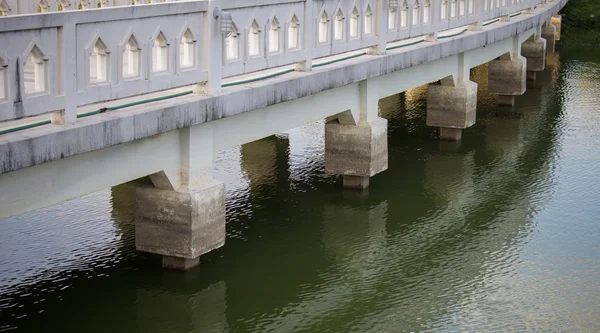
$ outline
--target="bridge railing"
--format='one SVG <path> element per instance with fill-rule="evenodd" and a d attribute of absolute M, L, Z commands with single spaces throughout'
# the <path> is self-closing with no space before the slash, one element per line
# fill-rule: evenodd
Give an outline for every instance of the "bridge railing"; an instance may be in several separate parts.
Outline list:
<path fill-rule="evenodd" d="M 196 1 L 167 4 L 156 6 L 133 6 L 83 11 L 61 12 L 0 18 L 0 121 L 41 114 L 59 110 L 67 110 L 73 119 L 78 106 L 206 82 L 208 75 L 207 67 L 199 53 L 199 49 L 211 49 L 210 38 L 201 39 L 208 3 Z"/>
<path fill-rule="evenodd" d="M 223 78 L 296 63 L 311 63 L 313 59 L 369 48 L 385 52 L 386 43 L 429 34 L 434 41 L 439 31 L 471 25 L 481 26 L 484 21 L 505 16 L 541 4 L 546 0 L 253 0 L 192 1 L 141 5 L 125 5 L 130 0 L 100 0 L 100 6 L 123 5 L 114 8 L 88 9 L 90 0 L 81 10 L 70 10 L 75 4 L 59 0 L 51 6 L 44 0 L 29 2 L 22 0 L 0 0 L 0 9 L 9 16 L 0 18 L 0 121 L 64 110 L 67 118 L 74 121 L 78 106 L 102 102 L 185 86 L 205 83 L 218 91 Z M 212 11 L 216 6 L 232 14 L 233 32 L 226 36 L 221 36 Z M 32 8 L 44 5 L 45 11 L 62 4 L 61 11 L 13 16 L 15 1 L 23 1 L 15 8 Z"/>

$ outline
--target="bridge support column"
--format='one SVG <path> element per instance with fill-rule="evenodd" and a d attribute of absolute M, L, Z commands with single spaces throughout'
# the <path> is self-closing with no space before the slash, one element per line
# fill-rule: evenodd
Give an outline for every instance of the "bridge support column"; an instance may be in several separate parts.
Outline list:
<path fill-rule="evenodd" d="M 213 144 L 211 127 L 201 125 L 180 130 L 180 160 L 177 167 L 159 172 L 150 176 L 154 186 L 139 187 L 136 192 L 136 249 L 143 251 L 163 255 L 163 267 L 180 270 L 186 270 L 199 264 L 199 256 L 224 245 L 225 237 L 225 192 L 224 183 L 212 179 Z"/>
<path fill-rule="evenodd" d="M 551 18 L 551 22 L 555 27 L 556 28 L 555 39 L 556 41 L 560 41 L 561 35 L 562 19 L 562 15 L 555 15 Z"/>
<path fill-rule="evenodd" d="M 457 141 L 462 139 L 462 129 L 470 127 L 475 123 L 476 117 L 477 93 L 477 83 L 469 80 L 462 82 L 455 83 L 451 77 L 441 80 L 441 84 L 429 84 L 427 103 L 427 117 L 426 122 L 428 126 L 436 127 L 440 127 L 440 139 L 444 140 Z"/>
<path fill-rule="evenodd" d="M 378 81 L 376 77 L 360 82 L 359 87 L 360 104 L 356 110 L 350 110 L 338 115 L 336 119 L 329 121 L 325 127 L 325 168 L 327 173 L 343 175 L 343 186 L 347 188 L 364 189 L 369 186 L 370 177 L 388 169 L 387 120 L 382 118 L 378 117 Z"/>
<path fill-rule="evenodd" d="M 521 95 L 526 91 L 527 65 L 527 59 L 521 56 L 521 44 L 517 36 L 513 36 L 513 41 L 514 47 L 513 52 L 507 53 L 492 61 L 488 65 L 488 90 L 490 94 L 499 95 L 498 105 L 514 106 L 515 102 L 515 96 Z"/>
<path fill-rule="evenodd" d="M 526 58 L 527 80 L 535 80 L 536 76 L 536 72 L 540 72 L 545 69 L 546 57 L 546 40 L 541 37 L 541 29 L 542 28 L 538 27 L 536 34 L 523 43 L 521 49 L 521 55 Z"/>
<path fill-rule="evenodd" d="M 555 52 L 556 27 L 553 25 L 551 21 L 547 21 L 549 22 L 544 23 L 541 30 L 541 37 L 545 39 L 546 41 L 546 49 L 547 53 L 550 53 Z"/>

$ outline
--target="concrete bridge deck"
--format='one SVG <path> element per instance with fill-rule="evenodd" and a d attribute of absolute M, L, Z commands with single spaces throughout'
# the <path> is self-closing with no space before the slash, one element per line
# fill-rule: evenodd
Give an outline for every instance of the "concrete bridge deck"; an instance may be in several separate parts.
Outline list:
<path fill-rule="evenodd" d="M 249 142 L 323 118 L 329 119 L 326 137 L 326 171 L 343 175 L 347 187 L 368 187 L 368 178 L 387 169 L 387 123 L 377 115 L 379 99 L 425 84 L 440 81 L 430 87 L 427 124 L 441 128 L 440 134 L 442 139 L 460 139 L 460 131 L 474 123 L 476 94 L 468 77 L 470 68 L 490 62 L 490 83 L 495 84 L 501 103 L 514 103 L 514 96 L 524 93 L 525 77 L 542 69 L 529 66 L 545 58 L 546 46 L 544 27 L 552 27 L 551 20 L 568 0 L 558 0 L 553 2 L 530 1 L 521 10 L 500 12 L 500 17 L 485 21 L 480 14 L 477 22 L 393 42 L 379 40 L 370 47 L 332 54 L 330 58 L 314 59 L 301 56 L 299 63 L 275 67 L 218 81 L 220 87 L 210 87 L 210 78 L 203 84 L 188 86 L 153 92 L 143 98 L 158 98 L 153 102 L 92 115 L 72 121 L 65 121 L 0 135 L 0 219 L 46 206 L 151 174 L 155 188 L 140 190 L 138 194 L 139 218 L 138 249 L 165 255 L 165 265 L 183 268 L 196 264 L 199 255 L 222 245 L 224 240 L 224 198 L 222 185 L 212 179 L 212 160 L 218 151 Z M 138 101 L 142 97 L 132 96 L 127 98 L 90 104 L 62 111 L 61 119 L 72 119 L 74 114 L 85 114 L 103 107 Z M 24 29 L 33 23 L 20 21 L 15 17 L 6 23 L 0 20 L 0 34 L 15 24 Z M 180 225 L 177 231 L 163 229 L 165 220 Z M 177 207 L 187 207 L 183 213 L 168 213 Z M 165 99 L 159 97 L 182 92 L 181 96 Z M 281 74 L 255 81 L 251 78 Z M 483 13 L 485 4 L 479 0 L 479 10 Z M 213 74 L 200 71 L 199 75 L 209 77 Z M 389 21 L 383 26 L 379 31 L 387 30 Z"/>

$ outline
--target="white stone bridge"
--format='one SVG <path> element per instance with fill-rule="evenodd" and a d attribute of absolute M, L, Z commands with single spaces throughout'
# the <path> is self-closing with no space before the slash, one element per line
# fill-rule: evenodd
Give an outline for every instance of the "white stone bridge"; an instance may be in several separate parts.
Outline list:
<path fill-rule="evenodd" d="M 469 80 L 469 69 L 489 62 L 489 91 L 504 105 L 514 105 L 515 97 L 525 92 L 526 81 L 545 68 L 546 52 L 553 52 L 560 16 L 555 16 L 568 0 L 232 0 L 150 3 L 126 0 L 70 1 L 0 0 L 0 219 L 30 211 L 149 175 L 154 186 L 137 189 L 136 245 L 139 250 L 162 254 L 165 267 L 185 269 L 197 264 L 201 255 L 225 244 L 225 186 L 211 177 L 215 153 L 326 117 L 326 172 L 343 175 L 345 187 L 366 188 L 371 177 L 387 169 L 387 121 L 378 116 L 378 100 L 429 83 L 427 125 L 440 128 L 440 139 L 460 140 L 462 131 L 476 122 L 477 84 Z"/>

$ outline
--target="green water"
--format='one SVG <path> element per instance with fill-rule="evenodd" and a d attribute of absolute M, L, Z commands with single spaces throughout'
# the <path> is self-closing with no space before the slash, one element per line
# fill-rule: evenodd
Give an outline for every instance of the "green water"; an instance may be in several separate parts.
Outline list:
<path fill-rule="evenodd" d="M 342 190 L 341 179 L 323 173 L 324 122 L 318 122 L 219 154 L 214 174 L 227 185 L 227 239 L 224 247 L 201 258 L 201 266 L 183 274 L 160 269 L 160 257 L 134 251 L 134 182 L 0 222 L 0 331 L 39 332 L 321 332 L 490 331 L 600 331 L 600 175 L 600 48 L 563 50 L 549 57 L 549 67 L 512 108 L 499 108 L 486 92 L 487 68 L 474 68 L 471 78 L 480 84 L 477 124 L 465 131 L 460 144 L 437 141 L 435 129 L 425 126 L 426 88 L 422 87 L 380 101 L 381 116 L 389 120 L 389 170 L 373 178 L 368 192 Z"/>

